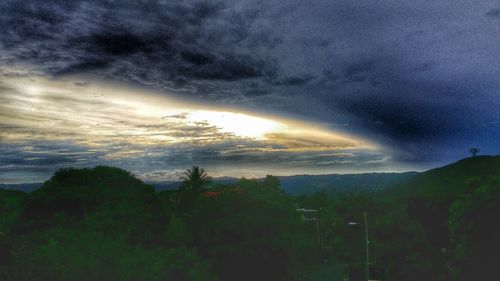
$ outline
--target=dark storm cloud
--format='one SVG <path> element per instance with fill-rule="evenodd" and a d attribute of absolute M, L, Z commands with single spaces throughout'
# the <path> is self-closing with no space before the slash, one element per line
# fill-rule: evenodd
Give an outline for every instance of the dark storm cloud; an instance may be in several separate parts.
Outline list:
<path fill-rule="evenodd" d="M 53 0 L 28 2 L 8 0 L 0 3 L 1 62 L 26 62 L 36 64 L 51 76 L 87 73 L 102 78 L 135 83 L 172 91 L 207 101 L 318 121 L 337 129 L 366 136 L 394 148 L 394 158 L 408 163 L 456 160 L 471 146 L 478 146 L 486 153 L 498 153 L 500 134 L 499 118 L 500 58 L 498 50 L 498 30 L 499 8 L 494 1 L 450 1 L 398 0 L 378 1 L 322 0 L 310 5 L 298 0 L 284 1 L 121 1 L 71 1 Z M 27 75 L 22 73 L 9 72 L 2 75 Z"/>
<path fill-rule="evenodd" d="M 330 104 L 336 104 L 341 112 L 353 113 L 352 122 L 360 122 L 362 126 L 392 137 L 400 143 L 423 140 L 431 141 L 444 135 L 450 135 L 459 130 L 464 126 L 465 119 L 458 116 L 471 117 L 477 114 L 473 109 L 475 105 L 466 103 L 462 98 L 475 94 L 479 85 L 478 81 L 469 81 L 470 86 L 458 84 L 453 85 L 446 83 L 434 81 L 415 80 L 406 74 L 397 73 L 386 70 L 393 68 L 392 59 L 381 60 L 377 63 L 373 61 L 366 61 L 349 65 L 338 74 L 335 81 L 342 92 L 342 99 L 330 100 Z M 326 96 L 325 99 L 335 99 L 335 96 Z M 421 69 L 408 71 L 424 72 Z M 463 116 L 463 111 L 467 111 L 467 116 Z M 352 83 L 357 83 L 357 86 L 352 86 Z M 453 111 L 458 108 L 462 111 Z"/>
<path fill-rule="evenodd" d="M 17 172 L 21 171 L 24 173 L 18 182 L 26 181 L 26 179 L 30 179 L 32 175 L 27 174 L 34 173 L 38 175 L 34 180 L 39 181 L 40 177 L 45 178 L 59 168 L 71 166 L 97 165 L 99 160 L 105 153 L 97 151 L 89 151 L 86 147 L 78 146 L 63 142 L 55 142 L 48 144 L 43 142 L 33 141 L 24 141 L 26 142 L 13 144 L 3 143 L 0 146 L 0 175 L 7 175 L 13 172 Z"/>
<path fill-rule="evenodd" d="M 140 77 L 134 80 L 148 80 L 151 72 L 160 72 L 166 80 L 184 79 L 233 80 L 261 77 L 273 69 L 264 58 L 254 53 L 249 56 L 252 46 L 264 44 L 271 39 L 260 33 L 251 31 L 250 27 L 255 19 L 255 12 L 247 12 L 238 13 L 225 4 L 209 1 L 188 2 L 146 1 L 50 1 L 6 1 L 1 4 L 0 21 L 0 30 L 3 35 L 0 40 L 3 47 L 13 57 L 42 65 L 49 72 L 55 75 L 87 73 L 99 73 L 103 76 L 119 75 L 126 79 Z"/>
<path fill-rule="evenodd" d="M 368 61 L 363 61 L 355 64 L 349 65 L 344 69 L 343 76 L 347 81 L 354 82 L 362 82 L 366 81 L 374 69 L 375 62 L 370 60 Z"/>
<path fill-rule="evenodd" d="M 291 87 L 297 86 L 301 86 L 306 84 L 310 82 L 317 77 L 313 76 L 315 75 L 307 74 L 299 74 L 297 75 L 289 76 L 278 79 L 274 82 L 274 85 L 281 86 L 293 86 Z"/>
<path fill-rule="evenodd" d="M 481 141 L 482 138 L 498 138 L 498 127 L 483 125 L 490 120 L 496 120 L 500 117 L 497 108 L 499 103 L 494 77 L 488 77 L 485 84 L 484 78 L 473 75 L 459 79 L 453 78 L 435 77 L 437 65 L 431 61 L 417 66 L 399 66 L 395 58 L 378 57 L 377 60 L 357 62 L 341 68 L 335 72 L 326 72 L 320 86 L 322 92 L 326 88 L 332 89 L 339 94 L 325 93 L 321 96 L 326 104 L 335 105 L 338 114 L 342 114 L 338 121 L 344 120 L 353 132 L 357 130 L 394 148 L 393 160 L 397 161 L 418 163 L 431 162 L 443 157 L 443 153 L 460 153 L 465 156 L 466 148 L 476 142 L 490 143 Z M 462 151 L 453 151 L 456 146 L 461 146 Z"/>
<path fill-rule="evenodd" d="M 486 14 L 487 16 L 495 18 L 500 18 L 500 8 L 496 8 L 489 10 Z"/>

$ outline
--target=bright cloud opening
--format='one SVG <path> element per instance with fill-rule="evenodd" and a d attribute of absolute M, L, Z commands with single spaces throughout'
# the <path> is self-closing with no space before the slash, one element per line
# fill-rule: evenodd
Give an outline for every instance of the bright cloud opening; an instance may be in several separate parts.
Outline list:
<path fill-rule="evenodd" d="M 38 76 L 27 78 L 12 78 L 1 80 L 0 111 L 0 143 L 13 160 L 8 169 L 26 169 L 44 167 L 59 168 L 69 166 L 83 166 L 107 163 L 147 173 L 151 167 L 181 169 L 188 165 L 195 164 L 245 176 L 245 170 L 257 175 L 260 171 L 272 171 L 277 174 L 281 172 L 271 168 L 280 166 L 288 172 L 327 170 L 325 163 L 339 164 L 378 160 L 383 153 L 380 147 L 368 140 L 327 129 L 312 122 L 305 122 L 279 116 L 264 115 L 236 108 L 210 106 L 173 98 L 163 93 L 145 92 L 141 89 L 127 88 L 95 82 L 77 83 L 79 78 L 67 78 L 63 80 L 49 80 Z M 336 152 L 353 154 L 348 163 L 335 156 L 327 157 L 319 155 L 337 155 Z M 39 163 L 49 163 L 45 167 Z M 61 154 L 62 150 L 69 152 Z"/>

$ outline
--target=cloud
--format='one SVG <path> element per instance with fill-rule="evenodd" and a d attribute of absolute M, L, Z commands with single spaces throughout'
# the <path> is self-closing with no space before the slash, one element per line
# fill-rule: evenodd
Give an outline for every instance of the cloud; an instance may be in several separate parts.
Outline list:
<path fill-rule="evenodd" d="M 267 139 L 272 142 L 285 146 L 289 149 L 306 150 L 318 150 L 341 149 L 345 149 L 349 148 L 358 147 L 360 144 L 353 140 L 341 137 L 323 136 L 302 132 L 297 133 L 293 132 L 280 132 L 276 133 L 270 133 L 266 135 Z"/>
<path fill-rule="evenodd" d="M 143 91 L 122 93 L 121 89 L 92 82 L 82 87 L 70 79 L 64 81 L 40 78 L 13 78 L 0 80 L 0 129 L 0 177 L 11 178 L 16 169 L 48 176 L 56 170 L 65 167 L 81 167 L 97 165 L 112 165 L 135 171 L 147 180 L 164 179 L 173 176 L 151 170 L 165 171 L 182 170 L 192 165 L 199 165 L 225 175 L 235 175 L 243 169 L 251 169 L 253 175 L 268 173 L 267 168 L 283 174 L 289 168 L 315 171 L 316 166 L 322 169 L 339 168 L 347 170 L 354 165 L 362 165 L 386 153 L 367 140 L 343 134 L 308 123 L 255 115 L 212 108 L 204 108 L 181 101 L 152 94 L 148 95 Z M 314 161 L 321 158 L 320 165 Z"/>
<path fill-rule="evenodd" d="M 344 69 L 343 76 L 347 81 L 352 82 L 363 82 L 367 80 L 370 75 L 374 70 L 375 64 L 376 62 L 372 60 L 366 60 L 368 61 L 364 61 L 357 63 L 349 65 Z"/>
<path fill-rule="evenodd" d="M 498 153 L 497 139 L 500 134 L 498 126 L 485 125 L 498 119 L 499 58 L 491 55 L 498 52 L 496 21 L 499 12 L 485 1 L 468 2 L 391 0 L 382 2 L 337 0 L 333 1 L 320 0 L 308 6 L 301 1 L 206 1 L 190 0 L 176 1 L 70 1 L 56 0 L 23 2 L 8 0 L 0 2 L 0 65 L 4 67 L 0 73 L 3 78 L 48 76 L 54 80 L 69 79 L 93 82 L 93 78 L 141 85 L 199 101 L 308 120 L 349 133 L 365 136 L 393 149 L 393 158 L 408 163 L 432 163 L 456 160 L 471 143 L 490 153 Z M 183 132 L 171 124 L 185 120 L 179 111 L 171 117 L 151 123 L 141 123 L 129 128 L 137 134 L 149 126 L 157 126 L 151 136 L 160 140 L 169 136 L 161 127 L 170 124 L 172 137 L 215 136 L 214 128 L 187 128 Z M 114 111 L 114 104 L 95 104 L 93 108 L 105 108 L 109 112 L 98 117 L 99 121 L 85 126 L 99 126 L 102 130 L 125 127 L 105 117 Z M 12 118 L 13 111 L 7 105 L 20 101 L 14 93 L 2 97 L 2 117 Z M 39 133 L 41 137 L 75 138 L 73 133 L 48 130 Z M 16 117 L 18 123 L 36 120 L 51 121 L 36 115 L 23 113 Z M 17 139 L 28 138 L 34 131 L 26 128 L 16 132 Z M 78 110 L 86 109 L 69 100 L 64 101 Z M 24 70 L 13 70 L 12 65 L 30 65 Z M 219 136 L 228 141 L 231 136 Z M 348 124 L 340 128 L 334 124 Z"/>
<path fill-rule="evenodd" d="M 146 181 L 158 182 L 167 181 L 179 181 L 179 180 L 183 175 L 184 177 L 185 170 L 153 170 L 153 171 L 141 173 L 142 172 L 135 172 L 134 174 L 139 178 Z"/>
<path fill-rule="evenodd" d="M 138 76 L 142 80 L 148 80 L 152 71 L 158 72 L 169 80 L 182 79 L 225 80 L 229 81 L 260 77 L 271 71 L 272 67 L 263 57 L 251 51 L 256 42 L 266 43 L 267 38 L 264 32 L 250 29 L 257 13 L 237 12 L 235 8 L 221 2 L 203 1 L 183 1 L 174 3 L 154 0 L 142 1 L 140 6 L 137 1 L 70 1 L 49 0 L 42 2 L 30 2 L 4 1 L 0 17 L 2 37 L 0 41 L 10 56 L 42 65 L 46 71 L 55 75 L 63 75 L 81 73 L 92 73 L 107 77 L 118 75 L 131 80 Z"/>
<path fill-rule="evenodd" d="M 489 10 L 486 14 L 486 16 L 494 18 L 500 18 L 500 8 L 496 8 Z"/>
<path fill-rule="evenodd" d="M 88 147 L 76 145 L 70 142 L 52 142 L 49 144 L 42 141 L 25 139 L 23 142 L 12 143 L 0 141 L 0 178 L 9 178 L 11 182 L 39 182 L 45 180 L 58 169 L 66 167 L 80 167 L 98 165 L 101 158 L 104 154 L 104 151 L 96 150 L 90 150 Z"/>

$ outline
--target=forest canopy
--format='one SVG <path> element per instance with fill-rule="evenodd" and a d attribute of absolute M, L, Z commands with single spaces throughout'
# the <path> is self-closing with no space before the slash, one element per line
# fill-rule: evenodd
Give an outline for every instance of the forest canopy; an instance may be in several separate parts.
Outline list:
<path fill-rule="evenodd" d="M 0 190 L 0 280 L 28 280 L 145 280 L 324 280 L 363 279 L 366 273 L 365 247 L 369 246 L 368 274 L 380 280 L 468 280 L 493 276 L 494 262 L 500 259 L 500 240 L 488 234 L 499 232 L 494 222 L 500 209 L 500 190 L 499 157 L 474 157 L 438 169 L 419 174 L 406 183 L 388 190 L 365 193 L 328 194 L 321 192 L 310 195 L 290 196 L 281 189 L 279 179 L 270 175 L 261 180 L 243 178 L 234 184 L 215 184 L 204 170 L 196 166 L 186 171 L 179 189 L 157 192 L 153 186 L 144 183 L 125 170 L 103 166 L 92 168 L 59 170 L 41 188 L 29 193 L 11 190 Z M 487 170 L 469 170 L 487 163 Z M 311 210 L 309 216 L 300 210 Z M 368 214 L 365 222 L 362 214 Z"/>

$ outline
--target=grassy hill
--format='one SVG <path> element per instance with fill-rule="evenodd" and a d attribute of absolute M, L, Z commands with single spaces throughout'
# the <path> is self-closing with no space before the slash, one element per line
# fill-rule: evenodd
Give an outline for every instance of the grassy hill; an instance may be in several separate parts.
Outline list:
<path fill-rule="evenodd" d="M 455 271 L 457 275 L 453 280 L 486 280 L 477 276 L 492 276 L 491 269 L 484 265 L 498 258 L 487 257 L 485 249 L 490 248 L 500 249 L 500 239 L 494 241 L 480 235 L 490 235 L 499 231 L 484 232 L 493 221 L 498 220 L 498 213 L 491 211 L 498 208 L 499 204 L 494 198 L 500 189 L 500 156 L 479 156 L 464 159 L 443 167 L 430 170 L 417 175 L 404 184 L 400 184 L 381 192 L 379 196 L 388 198 L 405 205 L 409 218 L 415 220 L 423 227 L 425 242 L 420 248 L 423 254 L 434 266 L 434 275 L 439 277 L 434 280 L 448 280 L 447 273 Z M 480 241 L 490 241 L 487 246 L 480 245 Z M 469 275 L 460 275 L 458 268 L 465 274 L 473 274 L 474 278 Z M 475 251 L 481 254 L 471 254 Z M 481 236 L 480 239 L 471 238 Z M 463 244 L 462 240 L 468 243 Z M 475 228 L 475 232 L 470 231 Z"/>
<path fill-rule="evenodd" d="M 495 176 L 500 175 L 500 156 L 477 156 L 463 159 L 443 167 L 432 169 L 418 174 L 404 183 L 399 184 L 387 190 L 387 194 L 393 196 L 402 198 L 419 197 L 423 197 L 434 198 L 435 200 L 452 199 L 466 191 L 467 187 L 467 183 L 468 179 Z"/>

